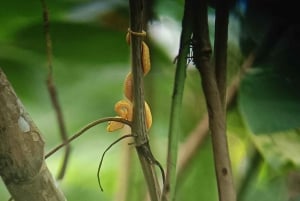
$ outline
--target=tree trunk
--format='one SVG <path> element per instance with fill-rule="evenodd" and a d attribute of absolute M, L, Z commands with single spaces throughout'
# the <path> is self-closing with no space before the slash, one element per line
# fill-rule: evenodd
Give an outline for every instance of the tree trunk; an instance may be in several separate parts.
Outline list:
<path fill-rule="evenodd" d="M 25 110 L 0 67 L 0 174 L 8 190 L 15 201 L 61 201 L 66 200 L 62 192 L 58 189 L 52 176 L 46 165 L 44 158 L 44 142 L 38 129 Z"/>

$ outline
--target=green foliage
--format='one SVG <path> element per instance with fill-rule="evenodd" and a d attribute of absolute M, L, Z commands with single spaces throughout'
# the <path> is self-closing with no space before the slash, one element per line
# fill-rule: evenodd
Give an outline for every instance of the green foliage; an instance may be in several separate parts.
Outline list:
<path fill-rule="evenodd" d="M 79 1 L 49 1 L 50 31 L 53 42 L 54 66 L 54 76 L 69 135 L 75 132 L 90 121 L 107 116 L 114 116 L 114 103 L 122 97 L 123 81 L 130 68 L 130 55 L 128 46 L 124 40 L 128 24 L 127 4 L 117 1 L 100 1 L 96 6 L 95 2 L 78 0 Z M 243 80 L 239 92 L 239 97 L 228 114 L 228 135 L 234 174 L 236 178 L 237 187 L 241 186 L 242 179 L 248 174 L 247 164 L 251 159 L 253 149 L 258 151 L 262 158 L 245 192 L 243 201 L 254 200 L 264 201 L 287 200 L 287 188 L 284 182 L 290 170 L 298 170 L 300 165 L 299 150 L 299 131 L 294 130 L 299 127 L 300 111 L 299 80 L 296 72 L 297 62 L 293 62 L 296 55 L 286 54 L 288 58 L 280 57 L 278 62 L 257 65 Z M 0 67 L 4 70 L 30 115 L 43 134 L 46 144 L 46 152 L 60 142 L 56 120 L 46 89 L 45 81 L 47 76 L 45 42 L 43 31 L 41 6 L 39 2 L 21 2 L 12 0 L 2 2 L 0 9 L 0 22 L 2 28 L 0 32 Z M 118 145 L 106 155 L 101 175 L 105 193 L 100 192 L 97 182 L 96 174 L 100 157 L 106 147 L 118 137 L 118 133 L 110 135 L 106 133 L 106 125 L 100 125 L 90 131 L 72 144 L 71 158 L 65 179 L 59 183 L 68 199 L 73 201 L 90 200 L 113 200 L 118 190 L 120 169 L 125 168 L 122 163 L 122 155 L 124 146 Z M 145 79 L 146 89 L 145 94 L 153 113 L 153 126 L 150 132 L 150 140 L 154 154 L 165 168 L 167 136 L 171 98 L 175 70 L 172 58 L 150 39 L 150 45 L 152 69 Z M 210 138 L 207 138 L 199 150 L 195 159 L 189 164 L 188 169 L 178 182 L 177 191 L 178 200 L 202 200 L 213 201 L 217 200 L 217 192 L 215 180 Z M 180 131 L 180 141 L 185 140 L 206 111 L 198 75 L 192 67 L 188 69 L 184 94 Z M 134 152 L 131 163 L 128 201 L 143 200 L 146 191 L 141 169 Z M 175 24 L 180 26 L 183 8 L 183 1 L 165 1 L 156 1 L 155 11 L 158 16 L 163 15 L 173 19 Z M 239 68 L 242 57 L 236 41 L 229 41 L 229 82 Z M 60 165 L 62 153 L 58 153 L 47 160 L 47 164 L 55 176 Z M 6 200 L 9 196 L 2 182 L 0 188 L 0 198 Z M 93 13 L 88 11 L 91 5 L 95 5 L 98 10 Z M 233 28 L 230 37 L 235 39 L 237 30 Z M 79 13 L 89 13 L 85 17 Z M 295 47 L 292 52 L 296 54 L 297 50 Z M 175 44 L 180 39 L 174 39 Z M 284 54 L 280 52 L 276 56 Z"/>
<path fill-rule="evenodd" d="M 282 74 L 282 72 L 271 70 L 267 70 L 259 68 L 256 68 L 244 78 L 240 90 L 240 98 L 239 102 L 241 111 L 250 129 L 256 134 L 265 133 L 269 133 L 281 131 L 300 127 L 300 101 L 299 88 L 296 81 L 287 74 Z"/>
<path fill-rule="evenodd" d="M 51 22 L 51 35 L 53 42 L 53 49 L 55 58 L 67 62 L 71 65 L 98 64 L 100 60 L 102 63 L 121 62 L 125 62 L 126 58 L 124 53 L 128 51 L 128 47 L 124 40 L 125 35 L 122 37 L 121 33 L 113 30 L 103 28 L 89 24 L 69 22 L 59 22 Z M 45 48 L 45 39 L 41 27 L 44 26 L 40 23 L 29 27 L 17 33 L 15 37 L 15 41 L 21 48 L 28 49 L 37 53 L 44 54 Z M 116 44 L 121 44 L 117 46 L 112 45 L 110 41 L 114 40 Z M 74 55 L 80 55 L 80 57 L 74 58 Z"/>
<path fill-rule="evenodd" d="M 299 145 L 300 141 L 300 137 L 299 132 L 293 131 L 286 132 L 282 132 L 271 135 L 265 135 L 253 136 L 254 143 L 260 151 L 268 164 L 275 170 L 279 172 L 286 171 L 300 167 L 300 158 L 299 154 L 300 149 Z"/>
<path fill-rule="evenodd" d="M 201 149 L 197 155 L 197 157 L 189 166 L 185 174 L 181 176 L 177 182 L 177 190 L 176 199 L 181 200 L 202 200 L 217 201 L 217 193 L 216 182 L 214 172 L 213 154 L 212 153 L 211 139 L 209 137 L 204 143 Z"/>
<path fill-rule="evenodd" d="M 254 200 L 265 201 L 279 201 L 286 200 L 287 196 L 287 193 L 285 185 L 285 180 L 281 177 L 276 177 L 276 178 L 264 180 L 265 181 L 259 181 L 259 179 L 255 178 L 251 178 L 251 185 L 247 190 L 247 191 L 244 195 L 242 201 L 250 201 Z"/>

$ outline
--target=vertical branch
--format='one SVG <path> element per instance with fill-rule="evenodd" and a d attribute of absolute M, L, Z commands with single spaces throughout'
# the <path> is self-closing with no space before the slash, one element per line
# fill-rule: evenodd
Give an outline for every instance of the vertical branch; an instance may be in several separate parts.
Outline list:
<path fill-rule="evenodd" d="M 48 69 L 47 86 L 48 90 L 51 100 L 52 105 L 56 113 L 56 116 L 59 127 L 60 135 L 63 142 L 66 143 L 65 151 L 64 153 L 63 162 L 58 174 L 57 178 L 61 180 L 64 176 L 66 170 L 69 157 L 70 153 L 70 146 L 67 142 L 68 138 L 66 129 L 63 116 L 62 110 L 60 106 L 56 89 L 54 82 L 53 75 L 52 53 L 52 43 L 49 28 L 50 27 L 49 23 L 49 19 L 48 8 L 46 2 L 46 0 L 41 0 L 43 12 L 44 29 L 46 44 L 47 63 Z"/>
<path fill-rule="evenodd" d="M 180 148 L 179 153 L 177 177 L 181 177 L 187 169 L 186 167 L 191 163 L 191 161 L 195 159 L 196 154 L 200 147 L 202 143 L 202 142 L 208 134 L 209 128 L 208 121 L 208 117 L 206 114 L 198 123 L 194 130 L 188 135 L 189 137 L 182 144 Z M 241 69 L 237 74 L 232 80 L 226 91 L 226 108 L 229 108 L 235 100 L 236 98 L 240 83 L 241 80 L 244 75 L 245 71 L 249 69 L 252 65 L 255 57 L 254 53 L 251 53 L 244 61 L 241 67 Z"/>
<path fill-rule="evenodd" d="M 133 77 L 133 88 L 134 86 L 133 93 L 133 128 L 140 127 L 140 133 L 137 133 L 138 145 L 145 143 L 148 139 L 145 124 L 144 92 L 143 73 L 141 53 L 142 52 L 142 48 L 141 44 L 142 40 L 141 36 L 139 36 L 132 34 L 131 37 L 131 53 L 132 69 L 131 69 Z M 142 30 L 143 22 L 143 7 L 142 0 L 130 0 L 130 20 L 131 18 L 130 28 L 133 32 L 142 33 L 143 29 Z"/>
<path fill-rule="evenodd" d="M 215 54 L 214 60 L 215 66 L 215 71 L 217 86 L 220 98 L 219 97 L 221 108 L 216 107 L 216 111 L 219 110 L 223 110 L 223 117 L 221 111 L 220 113 L 219 120 L 214 120 L 219 124 L 223 122 L 224 126 L 220 127 L 220 131 L 216 129 L 216 134 L 213 139 L 213 143 L 216 148 L 214 146 L 215 157 L 219 162 L 215 165 L 217 173 L 218 181 L 218 188 L 219 192 L 220 200 L 228 201 L 232 201 L 236 200 L 236 193 L 234 188 L 229 151 L 228 150 L 228 146 L 226 134 L 226 86 L 227 64 L 227 46 L 228 34 L 229 12 L 229 0 L 223 1 L 217 1 L 216 8 L 215 35 L 215 42 L 214 46 Z"/>
<path fill-rule="evenodd" d="M 227 46 L 228 32 L 229 10 L 229 4 L 228 0 L 224 0 L 226 1 L 217 1 L 216 4 L 215 28 L 215 33 L 214 52 L 214 56 L 215 70 L 217 83 L 219 91 L 220 99 L 224 109 L 225 111 L 226 89 L 226 85 L 227 63 Z"/>
<path fill-rule="evenodd" d="M 229 154 L 226 133 L 226 125 L 224 105 L 225 95 L 221 97 L 218 84 L 222 84 L 221 81 L 217 81 L 215 70 L 211 65 L 210 60 L 212 50 L 209 39 L 209 34 L 207 18 L 207 1 L 198 1 L 194 0 L 194 8 L 200 9 L 195 12 L 195 16 L 193 37 L 194 45 L 193 49 L 194 51 L 194 62 L 201 75 L 202 87 L 205 95 L 209 118 L 209 127 L 212 134 L 213 151 L 215 168 L 217 179 L 219 198 L 220 201 L 235 201 L 236 197 L 234 188 Z M 225 75 L 217 75 L 222 77 Z"/>
<path fill-rule="evenodd" d="M 148 140 L 145 117 L 145 109 L 144 92 L 143 75 L 141 54 L 142 52 L 141 37 L 133 34 L 131 36 L 131 56 L 132 64 L 133 86 L 133 110 L 132 129 L 132 133 L 137 136 L 135 138 L 136 148 L 138 155 L 148 187 L 150 196 L 152 201 L 158 201 L 160 197 L 161 193 L 159 184 L 155 169 L 153 163 L 155 161 L 151 152 Z M 142 0 L 129 0 L 130 10 L 130 27 L 131 31 L 138 33 L 142 33 L 143 29 L 143 5 Z"/>
<path fill-rule="evenodd" d="M 181 118 L 180 120 L 181 112 L 181 108 L 186 74 L 187 56 L 190 50 L 190 43 L 192 31 L 191 20 L 192 16 L 190 11 L 192 7 L 191 1 L 187 0 L 185 4 L 184 14 L 182 22 L 182 31 L 180 41 L 180 46 L 178 58 L 176 68 L 174 84 L 172 100 L 171 106 L 170 121 L 168 139 L 167 162 L 166 180 L 164 186 L 162 200 L 175 200 L 176 173 L 176 169 L 178 150 L 178 143 L 180 126 Z"/>

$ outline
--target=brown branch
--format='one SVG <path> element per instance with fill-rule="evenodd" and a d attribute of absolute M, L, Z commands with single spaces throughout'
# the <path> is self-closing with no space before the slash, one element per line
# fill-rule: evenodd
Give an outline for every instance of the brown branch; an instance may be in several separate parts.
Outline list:
<path fill-rule="evenodd" d="M 200 64 L 201 66 L 201 74 L 203 90 L 206 97 L 207 106 L 208 110 L 209 118 L 209 125 L 212 135 L 213 149 L 214 155 L 215 169 L 217 177 L 219 194 L 219 199 L 222 201 L 235 201 L 235 193 L 233 185 L 233 181 L 231 169 L 226 133 L 225 117 L 222 105 L 221 104 L 217 84 L 215 80 L 215 76 L 213 72 L 209 68 L 209 62 L 205 61 Z"/>
<path fill-rule="evenodd" d="M 132 134 L 136 135 L 135 140 L 136 145 L 136 149 L 141 164 L 148 188 L 150 195 L 152 201 L 158 201 L 160 197 L 161 192 L 158 180 L 154 166 L 156 161 L 153 156 L 149 145 L 148 140 L 145 117 L 145 108 L 143 75 L 141 54 L 142 52 L 142 38 L 136 34 L 131 34 L 131 59 L 132 63 L 133 87 L 133 111 L 132 130 Z M 143 29 L 143 12 L 144 6 L 142 0 L 129 0 L 130 12 L 130 30 L 136 33 L 142 33 Z"/>
<path fill-rule="evenodd" d="M 17 97 L 9 82 L 0 68 L 0 150 L 0 174 L 8 190 L 15 201 L 21 201 L 25 200 L 36 201 L 46 201 L 50 200 L 57 201 L 65 201 L 66 199 L 55 183 L 51 174 L 46 165 L 44 158 L 44 142 L 38 129 L 25 110 L 21 102 Z"/>
<path fill-rule="evenodd" d="M 193 131 L 188 135 L 189 137 L 182 144 L 179 151 L 178 166 L 178 177 L 182 177 L 181 176 L 186 169 L 186 168 L 194 158 L 202 143 L 208 134 L 209 129 L 208 120 L 208 115 L 206 114 L 199 122 Z M 226 102 L 226 108 L 230 107 L 230 106 L 235 99 L 235 98 L 237 94 L 240 83 L 241 80 L 244 74 L 252 65 L 255 57 L 253 53 L 252 52 L 245 60 L 242 65 L 240 72 L 232 79 L 231 83 L 227 89 Z"/>
<path fill-rule="evenodd" d="M 48 69 L 47 86 L 48 92 L 50 96 L 51 102 L 56 114 L 57 122 L 59 126 L 60 135 L 63 142 L 66 142 L 68 139 L 68 137 L 61 107 L 58 98 L 58 96 L 53 77 L 53 71 L 52 54 L 53 56 L 52 49 L 52 42 L 50 34 L 50 30 L 49 17 L 48 8 L 46 2 L 46 0 L 41 0 L 43 12 L 44 29 L 46 44 L 47 63 Z M 61 179 L 64 177 L 67 166 L 71 148 L 69 144 L 67 143 L 65 147 L 65 151 L 62 165 L 58 173 L 57 179 Z"/>
<path fill-rule="evenodd" d="M 220 98 L 214 73 L 209 68 L 209 64 L 206 60 L 200 64 L 201 66 L 201 74 L 203 90 L 206 97 L 207 106 L 208 110 L 209 118 L 209 125 L 212 135 L 213 150 L 214 154 L 215 169 L 217 177 L 218 188 L 219 192 L 219 199 L 222 201 L 235 201 L 235 193 L 233 185 L 233 181 L 231 169 L 226 133 L 225 117 L 222 105 L 219 98 Z"/>
<path fill-rule="evenodd" d="M 212 134 L 212 139 L 214 158 L 215 170 L 217 179 L 219 198 L 220 201 L 236 201 L 236 195 L 234 187 L 227 140 L 226 133 L 226 127 L 225 112 L 216 77 L 214 67 L 213 69 L 210 62 L 211 52 L 211 48 L 209 39 L 209 35 L 207 17 L 207 2 L 203 1 L 194 1 L 196 9 L 199 9 L 198 12 L 194 11 L 195 15 L 193 38 L 194 44 L 193 48 L 194 56 L 194 61 L 198 70 L 200 71 L 202 86 L 206 101 L 209 119 L 209 127 Z"/>
<path fill-rule="evenodd" d="M 215 71 L 217 84 L 218 86 L 221 103 L 225 111 L 226 93 L 226 85 L 227 63 L 227 46 L 228 32 L 229 10 L 229 2 L 230 1 L 226 0 L 224 1 L 217 1 L 216 3 L 215 30 L 214 51 L 214 55 Z"/>

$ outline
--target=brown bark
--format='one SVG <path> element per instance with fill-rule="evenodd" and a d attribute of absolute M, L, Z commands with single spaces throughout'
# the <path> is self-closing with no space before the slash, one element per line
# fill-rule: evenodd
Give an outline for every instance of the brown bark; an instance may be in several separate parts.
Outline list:
<path fill-rule="evenodd" d="M 221 201 L 236 201 L 236 195 L 233 182 L 233 178 L 226 134 L 226 122 L 225 97 L 226 87 L 224 82 L 226 81 L 224 69 L 221 71 L 224 75 L 217 74 L 218 78 L 216 76 L 215 70 L 219 70 L 219 67 L 225 66 L 227 64 L 221 65 L 215 69 L 213 67 L 210 60 L 212 51 L 209 38 L 209 33 L 207 17 L 207 2 L 203 1 L 195 1 L 195 7 L 199 8 L 199 13 L 201 14 L 195 16 L 193 37 L 194 45 L 193 44 L 194 60 L 195 64 L 200 73 L 203 91 L 205 96 L 209 120 L 209 126 L 212 136 L 213 153 L 214 157 L 215 169 L 217 180 L 219 199 Z M 226 53 L 222 49 L 222 53 Z M 219 78 L 222 80 L 216 80 Z M 222 58 L 223 62 L 224 58 Z"/>
<path fill-rule="evenodd" d="M 61 201 L 66 200 L 62 192 L 58 189 L 52 176 L 46 165 L 44 158 L 44 142 L 40 132 L 24 108 L 21 102 L 16 95 L 13 89 L 2 70 L 0 68 L 0 174 L 8 190 L 15 201 Z"/>

